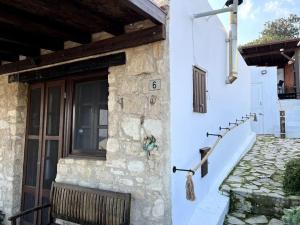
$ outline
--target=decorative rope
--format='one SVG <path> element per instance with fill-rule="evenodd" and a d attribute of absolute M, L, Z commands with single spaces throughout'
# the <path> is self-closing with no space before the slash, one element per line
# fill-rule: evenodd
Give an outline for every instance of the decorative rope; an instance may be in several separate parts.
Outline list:
<path fill-rule="evenodd" d="M 207 161 L 209 156 L 214 150 L 224 136 L 229 132 L 239 126 L 243 124 L 252 119 L 257 122 L 257 118 L 256 114 L 250 114 L 249 118 L 246 119 L 241 121 L 242 122 L 238 123 L 229 129 L 227 129 L 219 136 L 218 137 L 214 144 L 204 157 L 199 164 L 194 167 L 193 171 L 195 172 L 200 169 L 203 164 Z M 192 178 L 195 173 L 193 173 L 189 172 L 187 176 L 186 185 L 186 199 L 192 201 L 193 201 L 196 199 L 194 190 L 194 186 Z"/>

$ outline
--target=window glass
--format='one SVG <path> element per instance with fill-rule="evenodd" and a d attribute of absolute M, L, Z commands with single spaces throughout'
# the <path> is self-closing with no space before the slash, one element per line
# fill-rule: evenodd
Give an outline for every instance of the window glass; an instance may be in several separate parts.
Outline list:
<path fill-rule="evenodd" d="M 31 135 L 39 135 L 40 125 L 40 119 L 41 101 L 41 89 L 39 88 L 37 89 L 35 89 L 31 90 L 30 95 L 30 104 L 29 109 L 31 113 L 30 112 L 29 121 L 28 134 Z"/>
<path fill-rule="evenodd" d="M 36 185 L 37 169 L 38 155 L 39 145 L 39 141 L 37 140 L 28 140 L 27 145 L 27 157 L 25 177 L 25 185 L 35 187 Z"/>
<path fill-rule="evenodd" d="M 59 86 L 55 86 L 57 87 L 52 87 L 48 88 L 48 93 L 49 91 L 48 98 L 47 117 L 47 135 L 52 136 L 57 136 L 59 135 L 60 115 L 60 104 L 59 104 L 61 101 L 61 87 Z"/>
<path fill-rule="evenodd" d="M 75 152 L 87 154 L 91 153 L 94 154 L 102 150 L 106 149 L 106 145 L 108 134 L 107 130 L 108 128 L 108 110 L 107 106 L 108 98 L 108 83 L 107 79 L 103 80 L 95 80 L 80 82 L 76 83 L 74 88 L 75 92 L 74 97 L 74 113 L 73 122 L 74 126 L 73 135 L 73 151 Z"/>
<path fill-rule="evenodd" d="M 47 140 L 46 143 L 44 167 L 44 173 L 43 188 L 46 189 L 50 190 L 51 188 L 52 181 L 54 181 L 56 176 L 57 170 L 58 156 L 59 146 L 59 142 L 55 140 Z"/>

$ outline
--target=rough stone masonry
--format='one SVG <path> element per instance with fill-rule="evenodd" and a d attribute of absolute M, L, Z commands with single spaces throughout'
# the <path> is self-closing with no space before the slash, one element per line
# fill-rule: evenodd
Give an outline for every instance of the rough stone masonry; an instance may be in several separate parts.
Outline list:
<path fill-rule="evenodd" d="M 170 101 L 169 82 L 169 60 L 168 41 L 164 41 L 126 50 L 127 65 L 109 68 L 109 99 L 108 103 L 109 119 L 109 136 L 107 146 L 107 161 L 65 158 L 59 161 L 56 181 L 97 188 L 132 193 L 131 221 L 131 225 L 166 225 L 171 224 L 171 187 L 170 183 L 171 173 L 170 169 L 169 120 L 169 105 Z M 157 139 L 158 149 L 148 159 L 146 154 L 143 150 L 143 137 L 152 135 Z M 161 89 L 156 91 L 149 90 L 149 82 L 156 79 L 161 80 Z M 158 5 L 166 5 L 169 1 L 158 1 Z"/>
<path fill-rule="evenodd" d="M 10 215 L 20 209 L 21 197 L 22 171 L 23 167 L 24 142 L 26 121 L 27 91 L 27 85 L 18 83 L 8 84 L 6 76 L 0 78 L 0 210 L 4 212 L 6 215 Z"/>
<path fill-rule="evenodd" d="M 109 137 L 107 145 L 107 161 L 63 158 L 59 161 L 56 181 L 81 185 L 90 187 L 132 193 L 131 224 L 162 225 L 171 224 L 170 189 L 170 169 L 169 161 L 170 157 L 169 138 L 169 78 L 167 48 L 166 42 L 160 42 L 126 50 L 127 63 L 123 66 L 109 68 Z M 149 159 L 143 149 L 143 138 L 152 134 L 158 141 L 158 150 L 152 153 Z M 157 91 L 149 91 L 149 81 L 154 79 L 161 79 L 161 89 Z M 121 98 L 124 104 L 119 104 Z"/>
<path fill-rule="evenodd" d="M 126 50 L 127 65 L 109 68 L 109 137 L 107 145 L 107 160 L 63 158 L 59 160 L 56 181 L 103 189 L 132 193 L 131 224 L 138 225 L 171 225 L 170 172 L 169 121 L 169 75 L 168 40 Z M 24 145 L 27 104 L 27 85 L 20 83 L 8 84 L 7 77 L 0 78 L 0 207 L 7 217 L 20 210 L 23 169 Z M 147 155 L 143 150 L 143 138 L 152 134 L 157 140 L 158 148 L 148 159 Z M 155 79 L 161 80 L 161 89 L 156 91 L 149 91 L 149 82 Z M 158 0 L 159 5 L 166 5 L 169 1 L 163 0 Z M 119 104 L 122 100 L 124 104 Z"/>

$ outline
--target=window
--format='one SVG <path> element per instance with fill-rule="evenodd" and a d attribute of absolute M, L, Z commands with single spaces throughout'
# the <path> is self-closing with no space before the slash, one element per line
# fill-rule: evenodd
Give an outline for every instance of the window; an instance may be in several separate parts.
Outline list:
<path fill-rule="evenodd" d="M 78 156 L 96 156 L 105 159 L 106 153 L 106 147 L 108 136 L 108 81 L 107 76 L 100 76 L 92 77 L 88 78 L 76 78 L 70 82 L 67 95 L 67 100 L 69 103 L 69 116 L 70 120 L 69 129 L 69 141 L 67 141 L 66 146 L 67 155 Z"/>
<path fill-rule="evenodd" d="M 193 110 L 194 112 L 203 113 L 207 113 L 207 108 L 206 89 L 206 72 L 194 66 L 193 69 Z"/>

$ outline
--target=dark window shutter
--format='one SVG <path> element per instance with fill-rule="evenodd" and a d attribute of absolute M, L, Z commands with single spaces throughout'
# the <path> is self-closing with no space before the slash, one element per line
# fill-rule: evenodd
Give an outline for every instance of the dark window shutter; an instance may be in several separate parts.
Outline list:
<path fill-rule="evenodd" d="M 206 113 L 207 112 L 207 108 L 206 89 L 206 72 L 194 66 L 193 69 L 193 108 L 194 112 L 202 113 Z"/>

